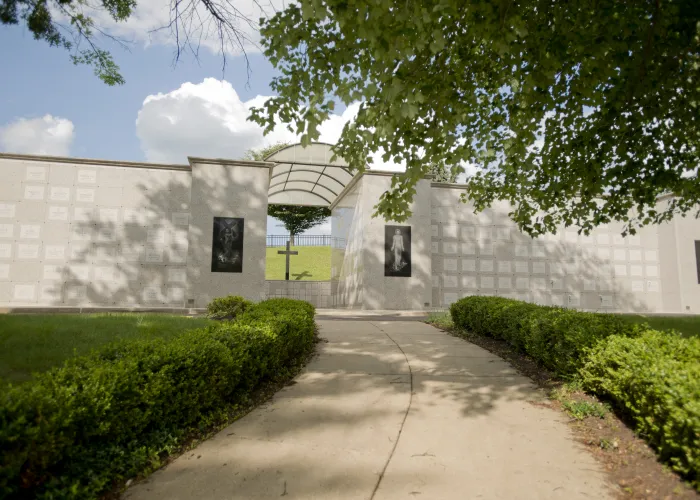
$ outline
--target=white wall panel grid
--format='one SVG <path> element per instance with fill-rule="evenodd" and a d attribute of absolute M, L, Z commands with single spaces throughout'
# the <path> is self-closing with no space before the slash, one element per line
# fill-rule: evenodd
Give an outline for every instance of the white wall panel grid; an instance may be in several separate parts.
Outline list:
<path fill-rule="evenodd" d="M 26 304 L 47 306 L 144 304 L 144 296 L 152 306 L 155 294 L 143 294 L 140 289 L 148 284 L 134 279 L 146 260 L 147 229 L 134 222 L 146 219 L 145 214 L 156 213 L 166 236 L 153 242 L 149 248 L 152 257 L 165 267 L 171 262 L 165 254 L 169 246 L 168 231 L 179 225 L 187 235 L 189 212 L 182 209 L 176 216 L 170 209 L 171 197 L 189 200 L 190 173 L 175 170 L 128 167 L 37 160 L 1 159 L 3 172 L 8 179 L 0 188 L 0 280 L 10 285 L 0 302 L 8 301 L 14 305 Z M 175 253 L 178 267 L 186 263 L 186 237 L 182 250 Z M 163 299 L 159 304 L 171 304 L 165 291 L 157 296 Z M 130 200 L 124 196 L 125 191 L 143 194 Z M 138 259 L 134 258 L 134 248 L 141 248 Z M 152 256 L 164 254 L 159 260 Z"/>
<path fill-rule="evenodd" d="M 483 213 L 474 215 L 472 206 L 460 204 L 458 213 L 448 207 L 454 200 L 449 188 L 434 186 L 432 198 L 432 221 L 433 297 L 442 301 L 434 306 L 446 306 L 455 296 L 490 295 L 518 298 L 546 305 L 555 305 L 593 311 L 653 311 L 661 309 L 660 270 L 658 246 L 658 231 L 654 228 L 646 228 L 636 235 L 621 236 L 622 225 L 612 225 L 598 228 L 588 236 L 571 227 L 533 239 L 520 231 L 508 218 L 506 204 L 496 205 Z M 459 245 L 454 245 L 456 226 Z M 456 256 L 457 266 L 451 261 Z"/>

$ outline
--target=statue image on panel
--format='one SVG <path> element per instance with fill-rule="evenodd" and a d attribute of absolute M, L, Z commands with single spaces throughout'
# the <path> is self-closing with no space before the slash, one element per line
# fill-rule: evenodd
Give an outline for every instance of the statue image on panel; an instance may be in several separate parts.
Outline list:
<path fill-rule="evenodd" d="M 411 226 L 399 226 L 387 225 L 385 228 L 385 276 L 398 277 L 411 277 Z"/>
<path fill-rule="evenodd" d="M 244 226 L 244 218 L 214 217 L 213 230 L 211 272 L 222 272 L 241 273 L 242 269 Z"/>

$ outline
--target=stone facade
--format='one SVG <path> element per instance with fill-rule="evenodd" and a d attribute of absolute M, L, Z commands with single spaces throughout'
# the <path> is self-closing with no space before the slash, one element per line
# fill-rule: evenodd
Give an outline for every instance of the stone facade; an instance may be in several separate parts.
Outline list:
<path fill-rule="evenodd" d="M 0 304 L 11 305 L 73 306 L 78 305 L 182 305 L 187 283 L 187 258 L 191 179 L 189 167 L 85 161 L 54 158 L 17 158 L 2 158 L 0 166 L 4 178 L 0 188 Z"/>
<path fill-rule="evenodd" d="M 348 185 L 348 190 L 338 201 L 337 205 L 333 208 L 331 223 L 333 241 L 345 241 L 344 248 L 333 249 L 331 256 L 331 275 L 333 292 L 338 298 L 338 303 L 351 308 L 361 308 L 363 303 L 364 255 L 364 238 L 363 225 L 365 219 L 362 202 L 362 183 L 360 179 Z"/>
<path fill-rule="evenodd" d="M 399 225 L 411 226 L 411 277 L 384 276 L 384 220 L 372 216 L 378 198 L 391 184 L 391 173 L 371 171 L 353 178 L 331 204 L 333 241 L 344 243 L 332 247 L 331 282 L 266 281 L 264 260 L 268 196 L 272 163 L 192 158 L 186 166 L 0 154 L 3 181 L 0 185 L 0 307 L 80 307 L 203 308 L 213 297 L 235 293 L 256 301 L 266 297 L 290 297 L 306 299 L 318 306 L 366 309 L 440 309 L 467 295 L 498 295 L 544 304 L 598 311 L 700 312 L 700 290 L 695 242 L 700 240 L 700 224 L 697 219 L 677 217 L 665 225 L 647 227 L 634 236 L 621 237 L 622 225 L 599 227 L 588 237 L 568 228 L 535 240 L 520 232 L 508 216 L 509 206 L 499 203 L 479 214 L 458 200 L 464 186 L 441 184 L 423 178 L 417 185 L 410 218 Z M 211 272 L 213 217 L 244 218 L 243 272 L 239 273 Z M 298 188 L 290 189 L 284 200 L 293 200 Z M 314 164 L 315 172 L 325 168 Z"/>
<path fill-rule="evenodd" d="M 13 155 L 1 155 L 0 167 L 5 180 L 0 186 L 0 305 L 6 307 L 27 306 L 202 307 L 214 296 L 235 292 L 255 300 L 263 298 L 265 239 L 269 165 L 262 162 L 249 163 L 192 159 L 191 165 L 166 165 Z M 214 215 L 245 217 L 244 273 L 210 273 L 212 221 Z"/>
<path fill-rule="evenodd" d="M 336 306 L 331 290 L 331 281 L 323 281 L 269 280 L 265 282 L 265 296 L 271 298 L 290 298 L 307 301 L 319 308 L 326 308 Z"/>
<path fill-rule="evenodd" d="M 579 235 L 577 231 L 568 228 L 535 240 L 521 232 L 508 217 L 509 206 L 501 202 L 478 214 L 474 214 L 473 207 L 458 202 L 463 189 L 434 183 L 432 191 L 431 249 L 432 255 L 432 302 L 437 306 L 447 306 L 462 297 L 470 295 L 495 295 L 550 305 L 597 311 L 658 311 L 663 309 L 658 226 L 647 227 L 634 236 L 621 237 L 622 225 L 599 226 L 590 236 Z"/>
<path fill-rule="evenodd" d="M 266 227 L 267 221 L 267 194 L 269 183 L 269 166 L 260 162 L 246 162 L 190 158 L 192 177 L 192 204 L 189 231 L 188 274 L 188 299 L 195 301 L 187 304 L 198 308 L 203 307 L 213 298 L 231 294 L 240 295 L 255 301 L 264 299 Z M 244 218 L 243 263 L 241 273 L 231 273 L 211 272 L 212 233 L 214 216 Z"/>
<path fill-rule="evenodd" d="M 412 216 L 400 225 L 411 227 L 412 238 L 411 245 L 412 262 L 411 277 L 385 277 L 384 272 L 384 227 L 386 223 L 382 219 L 372 217 L 373 207 L 383 192 L 391 186 L 391 173 L 370 171 L 358 178 L 347 194 L 340 197 L 332 207 L 332 236 L 347 239 L 346 252 L 342 257 L 338 257 L 334 265 L 339 266 L 340 271 L 337 277 L 338 295 L 347 298 L 345 305 L 351 308 L 374 309 L 410 309 L 419 310 L 431 307 L 431 295 L 430 196 L 431 189 L 429 179 L 419 181 L 411 208 Z"/>

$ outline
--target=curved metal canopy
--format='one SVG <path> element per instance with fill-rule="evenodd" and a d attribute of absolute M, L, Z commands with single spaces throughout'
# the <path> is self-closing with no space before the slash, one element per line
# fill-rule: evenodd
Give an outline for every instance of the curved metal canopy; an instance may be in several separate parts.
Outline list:
<path fill-rule="evenodd" d="M 277 163 L 270 171 L 270 185 L 268 193 L 268 203 L 313 206 L 329 206 L 337 197 L 353 177 L 344 161 L 340 159 L 330 162 L 332 156 L 331 145 L 320 143 L 313 143 L 306 147 L 296 144 L 280 150 L 267 157 L 265 161 Z"/>

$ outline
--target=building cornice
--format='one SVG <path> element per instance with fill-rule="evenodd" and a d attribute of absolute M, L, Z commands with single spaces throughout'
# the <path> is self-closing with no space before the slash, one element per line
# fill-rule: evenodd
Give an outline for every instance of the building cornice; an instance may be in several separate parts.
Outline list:
<path fill-rule="evenodd" d="M 328 206 L 331 210 L 337 206 L 337 205 L 357 183 L 361 177 L 366 175 L 371 176 L 378 176 L 391 177 L 402 174 L 402 172 L 389 171 L 383 170 L 366 170 L 363 172 L 357 173 L 348 183 L 342 191 L 338 195 L 334 201 Z M 429 174 L 422 178 L 430 180 L 434 177 L 433 176 Z"/>
<path fill-rule="evenodd" d="M 166 164 L 112 160 L 104 160 L 84 158 L 38 155 L 21 154 L 11 153 L 0 153 L 0 159 L 4 159 L 61 163 L 80 164 L 117 167 L 138 168 L 190 171 L 190 166 L 185 164 Z"/>
<path fill-rule="evenodd" d="M 441 188 L 458 189 L 464 189 L 468 188 L 466 184 L 455 183 L 435 182 L 431 182 L 431 187 Z"/>
<path fill-rule="evenodd" d="M 259 161 L 240 160 L 217 158 L 204 158 L 187 156 L 191 167 L 194 163 L 201 164 L 211 164 L 227 166 L 240 166 L 261 168 L 270 169 L 277 164 L 273 162 Z"/>

